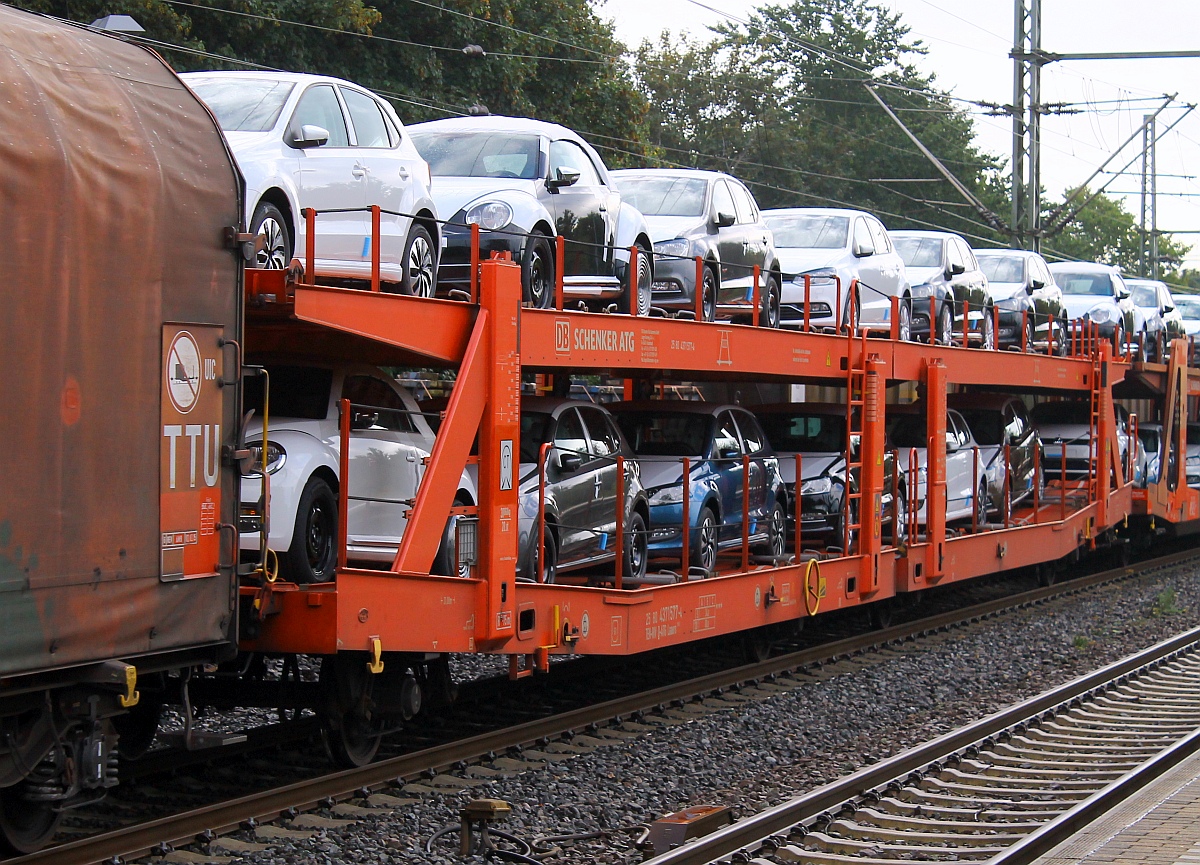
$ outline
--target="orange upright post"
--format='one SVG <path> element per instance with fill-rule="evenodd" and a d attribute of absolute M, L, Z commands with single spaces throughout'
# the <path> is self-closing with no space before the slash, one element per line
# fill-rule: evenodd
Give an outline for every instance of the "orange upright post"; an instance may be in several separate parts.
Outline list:
<path fill-rule="evenodd" d="M 926 530 L 928 541 L 926 572 L 929 577 L 940 577 L 943 573 L 945 542 L 947 490 L 946 473 L 946 448 L 947 382 L 946 369 L 939 359 L 926 361 L 925 371 L 927 423 L 927 455 Z"/>
<path fill-rule="evenodd" d="M 863 389 L 862 422 L 861 428 L 860 511 L 859 553 L 860 559 L 859 591 L 863 594 L 875 591 L 878 587 L 879 556 L 882 546 L 882 498 L 884 482 L 884 464 L 885 412 L 881 381 L 886 381 L 886 365 L 875 354 L 866 359 Z"/>
<path fill-rule="evenodd" d="M 1109 387 L 1109 375 L 1110 347 L 1106 341 L 1101 342 L 1097 367 L 1099 380 L 1093 385 L 1098 395 L 1098 402 L 1096 479 L 1097 525 L 1108 526 L 1108 511 L 1109 497 L 1112 487 L 1112 473 L 1116 471 L 1118 483 L 1123 483 L 1123 473 L 1119 459 L 1114 463 L 1114 455 L 1120 452 L 1114 446 L 1116 435 L 1112 397 Z"/>

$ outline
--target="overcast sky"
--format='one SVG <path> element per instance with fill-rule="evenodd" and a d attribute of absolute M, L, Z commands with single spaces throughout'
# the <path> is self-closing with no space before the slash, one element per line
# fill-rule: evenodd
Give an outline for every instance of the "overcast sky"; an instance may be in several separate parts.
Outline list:
<path fill-rule="evenodd" d="M 1043 124 L 1043 186 L 1054 197 L 1082 181 L 1140 126 L 1143 116 L 1162 103 L 1145 98 L 1178 92 L 1178 103 L 1200 103 L 1200 59 L 1060 62 L 1043 68 L 1043 99 L 1047 102 L 1089 103 L 1082 114 L 1047 117 Z M 957 97 L 1003 103 L 1012 102 L 1013 61 L 1007 56 L 1012 46 L 1014 5 L 1008 0 L 882 0 L 898 12 L 929 51 L 919 65 L 936 76 L 938 85 Z M 1200 2 L 1194 0 L 1043 0 L 1043 49 L 1054 52 L 1166 50 L 1200 48 Z M 1158 143 L 1158 224 L 1161 230 L 1200 230 L 1200 112 L 1196 111 Z M 618 35 L 631 47 L 666 30 L 704 38 L 710 25 L 728 20 L 690 0 L 598 0 L 600 14 L 615 21 Z M 1011 120 L 975 112 L 980 146 L 1007 159 L 1011 156 Z M 750 0 L 703 0 L 704 5 L 741 18 L 759 4 Z M 1109 189 L 1118 193 L 1140 190 L 1140 159 L 1129 169 L 1136 174 L 1115 179 Z M 1188 256 L 1188 266 L 1200 268 L 1200 234 L 1178 236 L 1197 248 Z M 1182 114 L 1182 108 L 1168 108 L 1160 117 L 1160 130 Z M 1130 146 L 1110 167 L 1118 168 L 1140 151 L 1140 144 Z M 1136 216 L 1140 211 L 1139 197 L 1130 195 L 1125 205 Z"/>

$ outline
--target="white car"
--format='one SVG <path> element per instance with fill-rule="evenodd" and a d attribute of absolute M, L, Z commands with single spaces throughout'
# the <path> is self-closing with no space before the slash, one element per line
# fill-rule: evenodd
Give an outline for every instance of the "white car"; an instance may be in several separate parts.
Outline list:
<path fill-rule="evenodd" d="M 377 204 L 381 209 L 380 276 L 394 290 L 425 297 L 433 296 L 440 236 L 436 207 L 430 195 L 430 169 L 416 150 L 391 106 L 366 90 L 344 80 L 322 76 L 280 72 L 211 71 L 182 74 L 181 78 L 211 108 L 246 179 L 245 224 L 264 239 L 256 260 L 261 268 L 286 268 L 294 257 L 304 259 L 307 233 L 301 209 L 317 210 L 314 271 L 327 278 L 370 279 L 372 219 L 366 208 Z"/>
<path fill-rule="evenodd" d="M 387 563 L 394 559 L 407 521 L 405 515 L 417 491 L 436 437 L 409 393 L 384 371 L 370 366 L 334 367 L 308 363 L 266 362 L 269 379 L 267 466 L 270 494 L 268 546 L 278 554 L 281 577 L 300 584 L 333 580 L 337 554 L 340 429 L 340 400 L 351 400 L 349 459 L 348 558 L 353 561 Z M 259 550 L 262 519 L 262 444 L 263 376 L 246 377 L 244 405 L 256 411 L 246 430 L 247 447 L 255 454 L 255 464 L 244 473 L 241 489 L 241 549 L 248 553 Z M 454 543 L 456 517 L 447 523 L 433 572 L 448 575 L 458 574 Z M 456 496 L 457 506 L 476 503 L 476 486 L 464 470 Z"/>
<path fill-rule="evenodd" d="M 977 445 L 965 420 L 957 411 L 949 409 L 946 420 L 946 521 L 971 518 L 974 513 L 980 525 L 986 522 L 990 501 L 988 475 L 982 451 Z M 916 452 L 917 480 L 916 488 L 917 522 L 923 526 L 927 521 L 927 479 L 928 459 L 926 418 L 923 411 L 898 411 L 888 417 L 888 447 L 896 450 L 900 472 L 908 472 L 912 453 Z"/>
<path fill-rule="evenodd" d="M 809 321 L 812 326 L 824 328 L 846 321 L 851 283 L 859 279 L 861 310 L 859 321 L 867 328 L 881 330 L 890 328 L 891 296 L 901 297 L 901 315 L 911 314 L 911 291 L 904 264 L 882 223 L 869 214 L 853 210 L 817 208 L 762 210 L 762 216 L 771 230 L 783 275 L 780 321 L 782 327 L 801 327 L 804 323 L 805 277 L 810 278 Z M 839 316 L 836 311 L 839 282 L 842 308 Z M 901 336 L 905 339 L 908 328 L 901 318 Z"/>

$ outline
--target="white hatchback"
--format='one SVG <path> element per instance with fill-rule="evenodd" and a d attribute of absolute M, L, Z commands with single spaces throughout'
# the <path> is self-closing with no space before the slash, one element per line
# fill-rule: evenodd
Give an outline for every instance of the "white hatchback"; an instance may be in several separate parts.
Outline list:
<path fill-rule="evenodd" d="M 277 552 L 281 576 L 293 582 L 309 583 L 333 580 L 337 556 L 340 432 L 340 402 L 346 398 L 352 403 L 349 454 L 347 553 L 351 561 L 390 563 L 395 555 L 436 436 L 408 391 L 380 368 L 365 366 L 335 367 L 303 362 L 266 362 L 269 384 L 266 468 L 270 481 L 268 548 Z M 243 478 L 241 488 L 241 548 L 246 554 L 259 549 L 263 513 L 261 472 L 262 452 L 263 376 L 246 377 L 244 405 L 256 411 L 246 430 L 247 445 L 255 455 L 254 465 Z M 448 519 L 433 572 L 449 576 L 460 574 L 455 553 L 456 517 Z M 475 485 L 465 471 L 460 478 L 455 505 L 471 505 L 477 502 Z"/>
<path fill-rule="evenodd" d="M 367 208 L 375 204 L 381 208 L 380 277 L 391 287 L 409 295 L 433 296 L 439 243 L 437 211 L 430 194 L 430 169 L 416 150 L 391 106 L 366 90 L 341 79 L 286 72 L 211 71 L 182 74 L 181 79 L 211 108 L 246 179 L 245 221 L 250 231 L 264 238 L 257 265 L 268 268 L 287 268 L 293 256 L 304 259 L 307 233 L 301 209 L 317 210 L 314 270 L 323 277 L 363 280 L 370 278 L 372 220 Z"/>

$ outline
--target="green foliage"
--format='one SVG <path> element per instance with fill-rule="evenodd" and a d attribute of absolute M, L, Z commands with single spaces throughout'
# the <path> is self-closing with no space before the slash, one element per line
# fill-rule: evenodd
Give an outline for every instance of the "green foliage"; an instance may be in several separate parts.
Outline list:
<path fill-rule="evenodd" d="M 1094 642 L 1086 636 L 1082 635 L 1077 635 L 1072 642 L 1073 647 L 1081 650 L 1086 649 Z"/>
<path fill-rule="evenodd" d="M 1158 593 L 1153 604 L 1149 615 L 1153 618 L 1162 618 L 1184 612 L 1184 609 L 1178 606 L 1176 592 L 1173 587 L 1167 587 Z"/>

